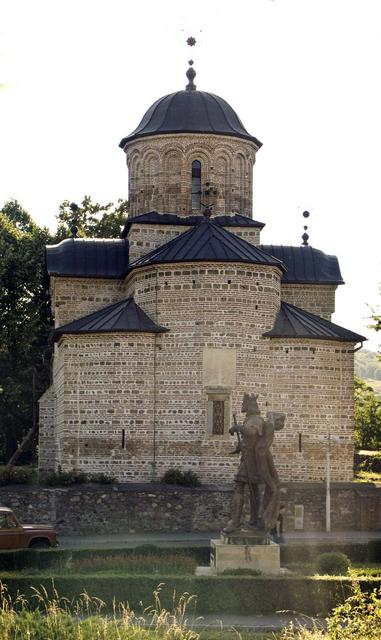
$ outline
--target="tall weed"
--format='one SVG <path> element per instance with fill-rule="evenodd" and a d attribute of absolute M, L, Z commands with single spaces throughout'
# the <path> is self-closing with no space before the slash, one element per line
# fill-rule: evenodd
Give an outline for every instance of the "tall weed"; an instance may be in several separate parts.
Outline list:
<path fill-rule="evenodd" d="M 13 602 L 4 585 L 0 584 L 0 640 L 132 640 L 152 640 L 158 638 L 162 640 L 199 640 L 199 634 L 192 629 L 187 620 L 187 610 L 195 598 L 186 593 L 177 598 L 174 593 L 172 610 L 168 611 L 161 607 L 160 598 L 161 585 L 154 591 L 154 604 L 142 610 L 142 614 L 138 616 L 129 607 L 128 603 L 114 603 L 112 615 L 104 615 L 104 602 L 85 593 L 72 600 L 60 597 L 54 587 L 50 596 L 45 588 L 34 589 L 34 604 L 33 608 L 20 594 Z"/>

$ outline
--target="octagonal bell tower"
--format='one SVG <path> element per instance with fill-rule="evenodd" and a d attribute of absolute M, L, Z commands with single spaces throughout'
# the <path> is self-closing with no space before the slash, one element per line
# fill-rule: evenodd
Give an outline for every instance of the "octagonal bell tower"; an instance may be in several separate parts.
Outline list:
<path fill-rule="evenodd" d="M 188 83 L 185 89 L 162 97 L 149 108 L 137 128 L 128 136 L 122 139 L 119 146 L 125 150 L 129 175 L 129 190 L 130 216 L 136 216 L 153 210 L 185 216 L 201 214 L 204 205 L 211 206 L 214 214 L 223 215 L 238 213 L 248 217 L 252 217 L 252 179 L 256 153 L 261 146 L 261 142 L 247 132 L 236 113 L 227 102 L 220 97 L 210 93 L 197 90 L 194 81 L 195 73 L 192 59 L 187 73 Z"/>

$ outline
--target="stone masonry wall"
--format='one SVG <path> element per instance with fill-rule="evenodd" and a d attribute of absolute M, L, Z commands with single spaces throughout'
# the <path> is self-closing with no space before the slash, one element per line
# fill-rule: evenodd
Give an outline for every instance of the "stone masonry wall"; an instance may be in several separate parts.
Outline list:
<path fill-rule="evenodd" d="M 150 480 L 152 473 L 152 452 L 153 442 L 155 394 L 154 390 L 155 334 L 137 333 L 112 333 L 108 334 L 68 335 L 60 339 L 58 347 L 59 356 L 55 360 L 61 362 L 65 383 L 59 394 L 62 399 L 56 413 L 56 425 L 60 435 L 59 464 L 65 472 L 74 469 L 92 473 L 102 472 L 113 475 L 122 481 L 133 481 L 137 478 Z"/>
<path fill-rule="evenodd" d="M 260 234 L 261 228 L 252 228 L 232 227 L 226 226 L 225 228 L 231 233 L 243 239 L 253 245 L 256 246 L 260 244 Z"/>
<path fill-rule="evenodd" d="M 327 437 L 329 432 L 333 438 L 331 445 L 331 476 L 333 480 L 348 481 L 353 479 L 353 432 L 354 428 L 353 407 L 353 344 L 323 340 L 271 339 L 270 351 L 272 359 L 273 390 L 270 404 L 273 409 L 285 411 L 287 417 L 285 428 L 277 434 L 273 446 L 274 456 L 281 479 L 289 481 L 293 480 L 314 481 L 324 478 L 326 473 L 326 455 Z"/>
<path fill-rule="evenodd" d="M 57 328 L 72 321 L 123 299 L 124 297 L 124 285 L 123 280 L 111 279 L 89 278 L 51 277 L 51 285 L 52 311 L 55 322 L 55 327 Z"/>
<path fill-rule="evenodd" d="M 251 142 L 243 139 L 226 136 L 193 133 L 185 134 L 155 136 L 134 140 L 126 145 L 127 164 L 129 172 L 129 199 L 131 215 L 137 215 L 154 210 L 181 215 L 189 215 L 192 210 L 192 182 L 191 167 L 194 160 L 201 161 L 201 188 L 204 193 L 207 181 L 217 193 L 209 199 L 209 204 L 213 204 L 213 214 L 226 214 L 235 211 L 251 217 L 252 211 L 252 175 L 257 147 Z"/>
<path fill-rule="evenodd" d="M 129 247 L 129 257 L 130 263 L 144 255 L 168 242 L 182 233 L 190 229 L 192 227 L 179 225 L 155 225 L 139 224 L 137 223 L 132 225 L 128 235 Z M 260 228 L 249 228 L 225 227 L 229 231 L 256 246 L 260 243 Z"/>
<path fill-rule="evenodd" d="M 21 485 L 0 488 L 0 504 L 12 508 L 22 523 L 50 523 L 56 526 L 60 534 L 73 535 L 119 534 L 124 533 L 151 532 L 198 531 L 215 532 L 221 530 L 229 518 L 231 498 L 231 488 L 205 486 L 195 489 L 156 484 L 140 485 L 84 485 L 65 488 L 46 488 Z M 381 528 L 381 489 L 372 485 L 346 484 L 331 484 L 331 521 L 333 530 L 377 530 Z M 295 505 L 304 505 L 304 530 L 309 531 L 323 531 L 325 526 L 325 488 L 323 483 L 287 483 L 282 486 L 282 503 L 286 505 L 285 522 L 285 535 L 295 528 Z"/>
<path fill-rule="evenodd" d="M 317 315 L 330 321 L 331 317 L 335 310 L 335 292 L 338 285 L 317 285 L 295 284 L 288 284 L 282 283 L 281 292 L 282 301 L 286 302 L 301 308 L 309 312 Z"/>
<path fill-rule="evenodd" d="M 208 393 L 213 391 L 224 392 L 231 398 L 232 412 L 239 414 L 244 391 L 260 393 L 259 401 L 264 411 L 272 388 L 271 358 L 269 351 L 269 340 L 262 338 L 262 333 L 272 328 L 279 305 L 280 273 L 277 268 L 262 265 L 188 264 L 163 265 L 138 269 L 130 274 L 127 280 L 128 294 L 133 292 L 136 301 L 154 320 L 171 331 L 158 337 L 156 359 L 156 406 L 157 418 L 156 463 L 158 477 L 176 461 L 181 467 L 194 469 L 205 482 L 229 482 L 236 470 L 237 460 L 231 457 L 232 439 L 225 436 L 209 437 L 207 423 L 207 411 Z M 209 369 L 208 359 L 213 360 Z"/>
<path fill-rule="evenodd" d="M 39 468 L 46 470 L 54 470 L 57 463 L 57 447 L 55 431 L 55 413 L 56 399 L 53 384 L 45 392 L 39 401 L 39 437 L 38 446 Z"/>
<path fill-rule="evenodd" d="M 137 223 L 132 225 L 128 234 L 129 248 L 129 261 L 132 262 L 156 248 L 168 242 L 177 236 L 191 228 L 190 226 L 174 225 L 165 225 L 159 224 L 155 225 L 139 224 Z"/>

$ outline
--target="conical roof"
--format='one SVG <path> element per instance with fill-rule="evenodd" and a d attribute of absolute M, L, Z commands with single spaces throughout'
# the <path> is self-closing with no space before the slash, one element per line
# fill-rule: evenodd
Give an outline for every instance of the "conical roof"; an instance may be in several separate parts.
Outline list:
<path fill-rule="evenodd" d="M 333 323 L 316 315 L 294 306 L 288 303 L 281 302 L 281 306 L 276 318 L 274 328 L 262 335 L 269 337 L 296 338 L 309 338 L 353 342 L 362 342 L 368 339 L 363 336 L 358 334 Z"/>
<path fill-rule="evenodd" d="M 144 332 L 161 333 L 169 330 L 158 325 L 137 305 L 132 297 L 126 299 L 103 308 L 92 313 L 60 327 L 54 331 L 52 338 L 54 340 L 65 334 L 100 333 L 127 332 Z"/>
<path fill-rule="evenodd" d="M 258 248 L 214 223 L 212 219 L 203 216 L 198 225 L 181 234 L 167 243 L 142 256 L 130 265 L 129 269 L 160 263 L 195 262 L 240 262 L 276 266 L 284 271 L 284 267 L 281 261 L 267 254 Z"/>

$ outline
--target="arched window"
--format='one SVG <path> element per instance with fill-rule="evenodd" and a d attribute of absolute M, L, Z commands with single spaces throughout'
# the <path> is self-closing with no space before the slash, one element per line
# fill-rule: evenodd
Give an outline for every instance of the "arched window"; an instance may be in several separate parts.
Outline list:
<path fill-rule="evenodd" d="M 192 162 L 192 209 L 201 209 L 201 162 L 197 160 Z"/>

